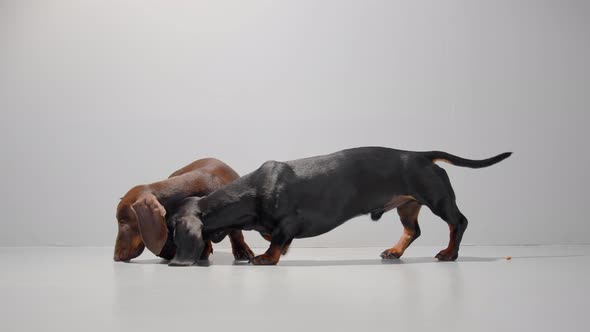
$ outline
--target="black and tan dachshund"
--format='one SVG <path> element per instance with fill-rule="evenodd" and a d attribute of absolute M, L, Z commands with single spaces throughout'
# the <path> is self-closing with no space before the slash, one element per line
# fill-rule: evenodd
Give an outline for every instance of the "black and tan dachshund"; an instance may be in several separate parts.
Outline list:
<path fill-rule="evenodd" d="M 234 229 L 255 230 L 271 241 L 270 247 L 264 254 L 254 257 L 251 262 L 257 265 L 272 265 L 278 262 L 281 254 L 285 253 L 293 239 L 317 236 L 333 229 L 350 219 L 363 214 L 370 214 L 373 220 L 378 220 L 386 212 L 396 208 L 404 228 L 404 232 L 398 243 L 381 254 L 382 259 L 398 259 L 413 241 L 421 235 L 417 219 L 421 206 L 425 205 L 448 224 L 450 229 L 450 240 L 447 248 L 440 251 L 435 258 L 444 261 L 457 260 L 460 243 L 469 222 L 456 205 L 455 195 L 446 172 L 434 163 L 440 161 L 463 167 L 480 168 L 493 165 L 509 157 L 512 153 L 504 153 L 486 160 L 469 160 L 443 152 L 412 152 L 379 147 L 364 147 L 340 151 L 332 154 L 284 162 L 268 161 L 255 171 L 202 198 L 192 197 L 185 200 L 169 221 L 175 228 L 174 241 L 179 249 L 171 263 L 179 265 L 189 265 L 198 260 L 207 240 L 218 241 Z M 159 228 L 154 228 L 153 232 L 158 232 Z"/>

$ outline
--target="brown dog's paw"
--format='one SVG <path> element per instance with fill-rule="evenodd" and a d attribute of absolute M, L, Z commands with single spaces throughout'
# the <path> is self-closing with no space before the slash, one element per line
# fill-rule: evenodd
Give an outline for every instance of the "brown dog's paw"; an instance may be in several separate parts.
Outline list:
<path fill-rule="evenodd" d="M 243 243 L 244 244 L 232 249 L 233 254 L 236 261 L 249 261 L 255 257 L 255 253 L 251 250 L 247 244 Z"/>
<path fill-rule="evenodd" d="M 250 263 L 254 265 L 275 265 L 278 263 L 278 259 L 266 254 L 263 254 L 250 259 Z"/>
<path fill-rule="evenodd" d="M 383 259 L 399 259 L 402 255 L 403 253 L 398 252 L 397 250 L 392 249 L 388 249 L 384 251 L 383 251 L 380 256 Z"/>
<path fill-rule="evenodd" d="M 150 207 L 156 211 L 163 217 L 167 216 L 166 215 L 166 211 L 164 207 L 158 202 L 156 198 L 154 198 L 149 201 L 149 203 Z"/>
<path fill-rule="evenodd" d="M 458 254 L 446 250 L 442 250 L 434 257 L 440 261 L 454 261 L 458 258 Z"/>

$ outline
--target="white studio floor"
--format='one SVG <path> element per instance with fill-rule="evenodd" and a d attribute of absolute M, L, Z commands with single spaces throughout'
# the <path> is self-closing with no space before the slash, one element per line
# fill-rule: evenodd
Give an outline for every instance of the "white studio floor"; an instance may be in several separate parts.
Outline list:
<path fill-rule="evenodd" d="M 276 266 L 234 265 L 228 249 L 216 249 L 209 266 L 169 267 L 153 256 L 145 253 L 133 263 L 116 263 L 111 260 L 112 248 L 0 248 L 0 331 L 340 331 L 586 331 L 590 320 L 590 246 L 463 247 L 458 262 L 437 262 L 432 258 L 440 248 L 412 246 L 401 260 L 383 264 L 378 255 L 385 248 L 359 248 L 339 249 L 295 248 Z"/>

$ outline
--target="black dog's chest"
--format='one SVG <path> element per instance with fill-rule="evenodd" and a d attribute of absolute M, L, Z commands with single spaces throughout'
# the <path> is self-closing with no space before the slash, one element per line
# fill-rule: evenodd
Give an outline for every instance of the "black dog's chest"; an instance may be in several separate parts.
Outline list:
<path fill-rule="evenodd" d="M 240 229 L 247 230 L 256 231 L 262 234 L 271 234 L 275 226 L 272 219 L 261 217 L 260 216 L 255 219 L 250 220 L 250 221 L 245 223 L 240 226 Z"/>

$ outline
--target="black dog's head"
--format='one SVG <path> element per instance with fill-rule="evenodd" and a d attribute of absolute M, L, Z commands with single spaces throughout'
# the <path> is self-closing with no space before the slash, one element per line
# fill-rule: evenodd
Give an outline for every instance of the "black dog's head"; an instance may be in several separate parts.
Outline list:
<path fill-rule="evenodd" d="M 141 235 L 142 243 L 154 254 L 167 260 L 172 260 L 170 265 L 191 265 L 197 261 L 201 254 L 205 246 L 205 242 L 202 236 L 202 224 L 198 216 L 198 208 L 197 204 L 200 198 L 195 197 L 191 197 L 184 200 L 173 215 L 167 216 L 164 208 L 159 203 L 153 195 L 150 195 L 137 200 L 132 206 L 134 213 L 137 217 L 138 223 L 138 236 Z"/>
<path fill-rule="evenodd" d="M 174 233 L 173 237 L 176 248 L 176 253 L 170 265 L 192 265 L 200 258 L 207 241 L 219 242 L 227 235 L 229 230 L 252 219 L 255 214 L 255 196 L 253 192 L 254 188 L 242 184 L 243 180 L 239 179 L 225 187 L 203 197 L 189 197 L 183 200 L 168 221 L 170 226 Z M 207 225 L 206 230 L 203 223 Z"/>
<path fill-rule="evenodd" d="M 181 266 L 192 265 L 200 258 L 206 243 L 203 237 L 203 225 L 199 217 L 200 213 L 199 205 L 198 205 L 200 198 L 196 197 L 190 197 L 185 199 L 177 210 L 168 222 L 173 230 L 173 240 L 176 247 L 175 254 L 170 265 Z"/>

